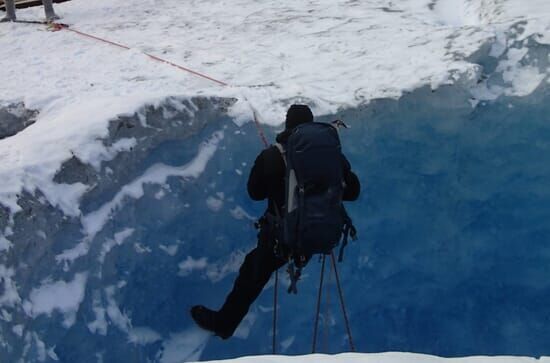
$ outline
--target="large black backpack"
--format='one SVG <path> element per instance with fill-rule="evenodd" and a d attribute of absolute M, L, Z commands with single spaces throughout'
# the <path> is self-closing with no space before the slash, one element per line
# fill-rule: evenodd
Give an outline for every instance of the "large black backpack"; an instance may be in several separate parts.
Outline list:
<path fill-rule="evenodd" d="M 282 215 L 282 237 L 280 241 L 289 252 L 289 271 L 292 283 L 289 291 L 296 292 L 295 284 L 299 277 L 301 269 L 313 254 L 330 254 L 343 237 L 339 260 L 341 260 L 349 232 L 354 238 L 355 231 L 342 203 L 344 187 L 344 166 L 338 130 L 331 124 L 315 122 L 309 122 L 297 126 L 289 137 L 285 147 L 279 144 L 276 145 L 282 153 L 286 163 L 285 198 Z M 293 267 L 298 267 L 297 273 Z"/>

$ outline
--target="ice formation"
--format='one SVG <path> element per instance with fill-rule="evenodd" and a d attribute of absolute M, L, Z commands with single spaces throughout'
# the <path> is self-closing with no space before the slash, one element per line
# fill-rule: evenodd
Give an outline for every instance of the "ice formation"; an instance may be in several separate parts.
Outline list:
<path fill-rule="evenodd" d="M 126 2 L 72 0 L 55 8 L 72 27 L 131 46 L 128 52 L 64 31 L 52 33 L 35 24 L 0 24 L 0 362 L 177 362 L 227 358 L 270 353 L 273 284 L 268 285 L 229 344 L 212 337 L 194 326 L 186 312 L 197 302 L 219 308 L 246 253 L 255 244 L 254 220 L 263 212 L 263 204 L 250 201 L 245 190 L 248 169 L 262 146 L 252 119 L 254 110 L 270 141 L 280 128 L 286 106 L 294 102 L 309 102 L 320 121 L 341 118 L 352 127 L 342 134 L 344 149 L 365 188 L 359 202 L 348 205 L 361 239 L 347 248 L 345 262 L 339 266 L 358 351 L 365 352 L 403 351 L 453 357 L 471 355 L 529 356 L 534 358 L 465 358 L 464 362 L 534 361 L 537 356 L 550 356 L 548 320 L 550 315 L 549 248 L 550 189 L 549 136 L 550 7 L 546 1 L 490 0 L 319 1 L 299 3 L 283 1 L 165 1 Z M 307 266 L 298 297 L 280 295 L 278 352 L 303 355 L 310 347 L 319 265 L 315 259 Z M 334 291 L 334 279 L 328 278 L 329 299 L 322 309 L 320 349 L 328 354 L 349 350 Z M 157 54 L 230 83 L 226 88 L 147 58 L 143 53 Z M 403 359 L 407 361 L 438 362 L 440 357 L 383 354 L 379 355 L 326 357 L 326 361 Z M 19 10 L 19 18 L 38 18 L 41 9 Z M 304 358 L 322 362 L 323 356 Z"/>

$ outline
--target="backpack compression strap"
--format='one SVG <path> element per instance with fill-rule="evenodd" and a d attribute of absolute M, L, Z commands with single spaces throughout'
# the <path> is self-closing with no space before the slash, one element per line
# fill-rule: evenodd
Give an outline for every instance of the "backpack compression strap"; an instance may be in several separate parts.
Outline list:
<path fill-rule="evenodd" d="M 291 253 L 288 257 L 287 273 L 288 273 L 290 284 L 287 291 L 289 293 L 297 294 L 297 284 L 301 277 L 302 265 L 297 265 Z M 285 167 L 287 167 L 286 153 L 284 147 L 281 143 L 276 143 L 272 145 L 278 149 L 285 164 Z"/>
<path fill-rule="evenodd" d="M 342 242 L 339 253 L 338 262 L 342 262 L 343 260 L 343 255 L 345 247 L 347 246 L 349 237 L 351 237 L 353 241 L 357 240 L 357 233 L 356 228 L 355 228 L 351 219 L 347 213 L 347 211 L 342 207 L 343 209 L 345 222 L 343 230 L 343 237 Z"/>

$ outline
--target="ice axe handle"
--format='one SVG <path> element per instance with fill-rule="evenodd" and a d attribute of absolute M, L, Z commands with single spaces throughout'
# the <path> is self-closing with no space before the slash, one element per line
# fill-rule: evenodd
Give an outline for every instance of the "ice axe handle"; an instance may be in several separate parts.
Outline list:
<path fill-rule="evenodd" d="M 331 122 L 331 123 L 336 129 L 345 128 L 347 129 L 350 128 L 346 123 L 339 119 L 337 119 Z"/>

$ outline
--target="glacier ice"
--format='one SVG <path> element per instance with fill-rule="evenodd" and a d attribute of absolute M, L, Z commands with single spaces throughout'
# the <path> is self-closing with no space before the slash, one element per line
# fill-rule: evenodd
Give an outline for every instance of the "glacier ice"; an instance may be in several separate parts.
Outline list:
<path fill-rule="evenodd" d="M 447 356 L 480 355 L 549 355 L 550 281 L 550 227 L 549 101 L 549 46 L 538 42 L 536 36 L 521 39 L 521 21 L 507 35 L 472 55 L 471 61 L 478 64 L 477 84 L 462 82 L 458 73 L 455 84 L 436 88 L 422 87 L 395 99 L 377 99 L 365 105 L 320 118 L 327 121 L 339 116 L 352 127 L 342 134 L 344 149 L 365 187 L 359 201 L 348 206 L 361 238 L 348 247 L 344 263 L 339 265 L 356 343 L 360 351 L 412 351 Z M 13 215 L 8 207 L 0 208 L 0 353 L 1 361 L 92 362 L 174 362 L 182 360 L 215 359 L 270 352 L 273 284 L 269 284 L 230 343 L 211 338 L 192 324 L 187 309 L 199 302 L 216 308 L 222 303 L 243 257 L 256 241 L 252 220 L 263 212 L 263 204 L 250 201 L 245 192 L 247 171 L 261 145 L 253 122 L 238 126 L 226 112 L 234 99 L 172 97 L 155 106 L 145 106 L 135 114 L 120 116 L 110 122 L 109 134 L 101 140 L 107 151 L 97 164 L 86 164 L 76 154 L 64 163 L 53 180 L 60 185 L 80 185 L 78 210 L 51 204 L 44 191 L 22 192 L 18 200 L 20 211 Z M 298 296 L 280 295 L 279 349 L 288 354 L 306 353 L 310 346 L 319 265 L 314 258 L 305 271 Z M 321 349 L 328 353 L 348 350 L 332 277 L 329 281 L 329 306 L 323 308 Z M 266 128 L 268 138 L 272 140 L 277 129 Z"/>

